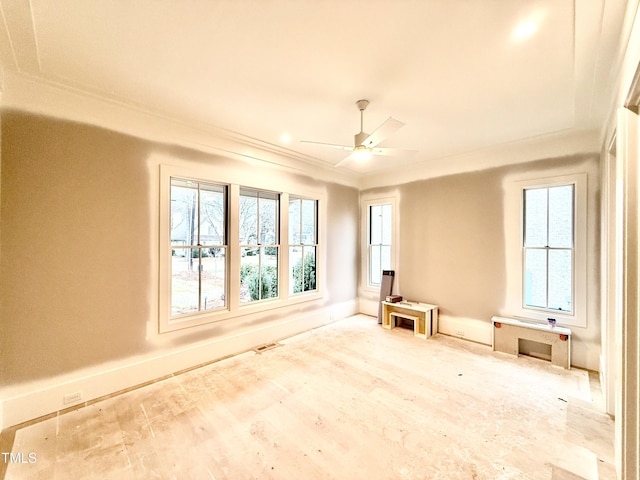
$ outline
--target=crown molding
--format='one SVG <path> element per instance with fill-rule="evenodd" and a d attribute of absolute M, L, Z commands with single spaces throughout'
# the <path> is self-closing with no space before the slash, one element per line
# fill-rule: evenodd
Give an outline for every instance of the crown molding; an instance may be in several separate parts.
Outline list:
<path fill-rule="evenodd" d="M 13 71 L 5 71 L 2 104 L 2 110 L 13 109 L 105 128 L 156 142 L 174 144 L 217 155 L 244 160 L 254 161 L 319 180 L 355 187 L 359 186 L 358 175 L 350 172 L 338 171 L 332 166 L 313 157 L 303 155 L 273 144 L 222 128 L 206 124 L 189 122 L 118 100 L 77 88 Z"/>
<path fill-rule="evenodd" d="M 360 186 L 362 190 L 386 186 L 397 185 L 405 183 L 467 172 L 482 170 L 543 159 L 558 158 L 579 154 L 597 154 L 601 147 L 598 130 L 579 130 L 570 129 L 529 138 L 450 156 L 431 159 L 415 164 L 409 169 L 399 170 L 382 174 L 374 174 L 366 176 L 361 179 Z"/>

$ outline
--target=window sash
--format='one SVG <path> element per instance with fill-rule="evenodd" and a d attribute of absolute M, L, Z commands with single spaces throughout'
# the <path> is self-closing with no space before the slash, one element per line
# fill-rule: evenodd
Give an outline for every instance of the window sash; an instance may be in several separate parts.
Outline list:
<path fill-rule="evenodd" d="M 240 188 L 240 207 L 238 228 L 240 233 L 240 303 L 243 305 L 279 297 L 279 238 L 280 224 L 279 211 L 280 197 L 279 193 L 244 188 Z"/>
<path fill-rule="evenodd" d="M 170 221 L 170 278 L 169 282 L 170 304 L 170 320 L 211 310 L 227 308 L 227 234 L 226 230 L 227 206 L 227 187 L 222 185 L 193 181 L 175 177 L 170 178 Z M 203 202 L 202 197 L 211 195 L 212 192 L 214 203 Z M 209 225 L 213 234 L 206 234 L 202 231 Z"/>
<path fill-rule="evenodd" d="M 391 269 L 392 227 L 393 223 L 392 214 L 392 203 L 369 204 L 368 213 L 368 282 L 370 286 L 377 287 L 381 285 L 382 277 L 382 271 Z"/>
<path fill-rule="evenodd" d="M 523 239 L 522 243 L 523 281 L 522 301 L 523 308 L 574 315 L 575 301 L 575 201 L 576 189 L 574 184 L 524 188 L 522 193 L 523 205 Z"/>
<path fill-rule="evenodd" d="M 318 229 L 318 200 L 292 196 L 289 200 L 289 230 L 288 234 L 289 246 L 289 294 L 294 295 L 317 291 L 318 286 L 317 275 Z"/>

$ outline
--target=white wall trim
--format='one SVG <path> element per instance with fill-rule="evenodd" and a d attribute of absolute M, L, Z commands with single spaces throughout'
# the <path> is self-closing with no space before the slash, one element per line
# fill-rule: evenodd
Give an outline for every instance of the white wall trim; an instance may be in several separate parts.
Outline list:
<path fill-rule="evenodd" d="M 380 302 L 378 298 L 374 299 L 363 297 L 359 297 L 359 313 L 376 317 L 378 316 L 378 311 Z"/>
<path fill-rule="evenodd" d="M 290 316 L 281 321 L 269 323 L 262 327 L 245 332 L 212 339 L 207 341 L 153 357 L 83 374 L 71 379 L 50 378 L 45 385 L 41 385 L 37 388 L 23 387 L 23 391 L 15 392 L 0 401 L 0 429 L 9 427 L 75 406 L 170 375 L 176 372 L 214 361 L 249 350 L 259 345 L 277 341 L 330 323 L 358 313 L 358 301 L 355 299 L 334 305 L 321 308 L 309 314 Z M 63 404 L 63 396 L 74 392 L 82 392 L 82 400 L 68 405 Z"/>
<path fill-rule="evenodd" d="M 490 346 L 492 342 L 491 322 L 471 318 L 461 317 L 457 317 L 446 315 L 439 315 L 438 333 L 439 333 Z"/>

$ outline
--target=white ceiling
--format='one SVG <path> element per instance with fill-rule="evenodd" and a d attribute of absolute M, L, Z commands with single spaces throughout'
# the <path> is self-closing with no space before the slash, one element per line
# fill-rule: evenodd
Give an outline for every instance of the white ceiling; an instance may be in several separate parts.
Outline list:
<path fill-rule="evenodd" d="M 391 115 L 407 124 L 381 145 L 417 150 L 413 155 L 375 158 L 362 166 L 351 161 L 340 167 L 360 174 L 408 167 L 413 162 L 423 162 L 560 132 L 601 130 L 608 114 L 626 0 L 615 0 L 192 0 L 1 0 L 0 59 L 4 70 L 108 99 L 184 122 L 226 129 L 333 165 L 346 156 L 345 152 L 299 143 L 304 140 L 350 145 L 361 125 L 355 101 L 363 97 L 371 102 L 365 113 L 365 131 L 370 132 Z M 518 37 L 515 32 L 526 21 L 536 28 L 529 37 Z M 291 136 L 291 143 L 281 144 L 282 134 Z"/>

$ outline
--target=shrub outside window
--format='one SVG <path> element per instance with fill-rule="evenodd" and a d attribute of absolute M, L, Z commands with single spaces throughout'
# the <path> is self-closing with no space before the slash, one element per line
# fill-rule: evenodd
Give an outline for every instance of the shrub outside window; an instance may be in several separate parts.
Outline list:
<path fill-rule="evenodd" d="M 240 303 L 245 304 L 266 299 L 278 297 L 279 216 L 279 194 L 270 192 L 241 188 L 240 192 L 239 229 L 241 263 L 240 278 Z"/>

